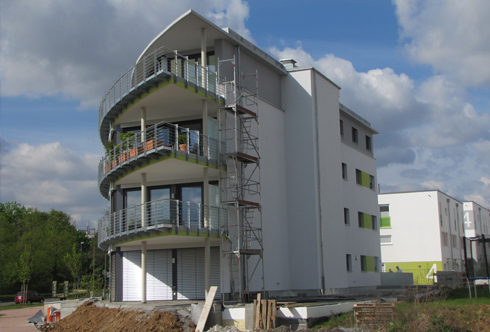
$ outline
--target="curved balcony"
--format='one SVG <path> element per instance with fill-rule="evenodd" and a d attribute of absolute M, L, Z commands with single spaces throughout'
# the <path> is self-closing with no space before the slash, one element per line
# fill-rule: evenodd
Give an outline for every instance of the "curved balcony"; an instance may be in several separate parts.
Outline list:
<path fill-rule="evenodd" d="M 146 128 L 143 132 L 136 133 L 111 149 L 102 159 L 99 164 L 98 176 L 99 182 L 99 189 L 102 195 L 108 199 L 110 186 L 110 181 L 116 180 L 121 177 L 133 171 L 136 167 L 141 168 L 153 163 L 153 161 L 172 157 L 205 166 L 211 166 L 217 168 L 226 164 L 220 161 L 220 153 L 227 150 L 225 143 L 191 130 L 166 122 L 161 122 Z"/>
<path fill-rule="evenodd" d="M 151 53 L 143 57 L 135 66 L 131 68 L 119 78 L 104 96 L 99 107 L 99 132 L 102 142 L 107 142 L 110 130 L 110 121 L 118 116 L 124 109 L 128 105 L 132 103 L 144 93 L 146 93 L 152 88 L 158 86 L 161 82 L 174 80 L 172 82 L 201 94 L 206 97 L 210 96 L 217 100 L 224 100 L 226 92 L 225 86 L 219 83 L 217 74 L 213 71 L 198 64 L 187 57 L 165 47 L 160 47 Z"/>
<path fill-rule="evenodd" d="M 227 210 L 219 207 L 208 206 L 201 204 L 181 201 L 170 199 L 159 199 L 115 212 L 98 224 L 99 246 L 106 248 L 111 244 L 134 240 L 140 238 L 147 238 L 172 235 L 200 237 L 211 237 L 218 238 L 226 233 L 227 221 Z"/>

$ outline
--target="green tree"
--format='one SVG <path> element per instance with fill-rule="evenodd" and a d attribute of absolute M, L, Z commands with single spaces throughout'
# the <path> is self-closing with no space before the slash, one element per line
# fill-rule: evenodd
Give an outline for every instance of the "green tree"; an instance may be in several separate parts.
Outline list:
<path fill-rule="evenodd" d="M 18 264 L 17 265 L 17 273 L 19 281 L 25 286 L 27 285 L 31 278 L 32 272 L 32 253 L 30 248 L 26 244 L 24 248 L 24 249 L 20 256 L 20 260 Z"/>
<path fill-rule="evenodd" d="M 64 257 L 63 258 L 63 262 L 71 274 L 73 282 L 77 281 L 76 280 L 80 275 L 82 265 L 81 262 L 81 253 L 78 249 L 77 243 L 73 243 L 72 250 L 71 252 L 66 253 Z"/>
<path fill-rule="evenodd" d="M 4 204 L 0 202 L 0 294 L 12 293 L 17 291 L 20 287 L 19 272 L 21 257 L 24 253 L 24 259 L 30 258 L 31 263 L 31 272 L 29 282 L 31 288 L 40 291 L 49 291 L 52 281 L 62 282 L 71 276 L 71 272 L 64 263 L 63 259 L 67 253 L 71 252 L 74 243 L 87 242 L 84 232 L 78 232 L 69 215 L 61 211 L 52 210 L 48 212 L 43 212 L 33 208 L 27 209 L 17 202 L 9 202 Z M 28 258 L 25 252 L 25 248 L 31 248 Z"/>

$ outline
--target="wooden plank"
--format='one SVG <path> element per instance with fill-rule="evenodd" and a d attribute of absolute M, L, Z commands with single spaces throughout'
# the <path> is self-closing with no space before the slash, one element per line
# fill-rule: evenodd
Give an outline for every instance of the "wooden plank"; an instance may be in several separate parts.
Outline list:
<path fill-rule="evenodd" d="M 271 302 L 269 299 L 267 302 L 267 311 L 266 318 L 267 316 L 266 323 L 266 329 L 271 329 L 271 312 L 272 314 L 271 306 Z"/>
<path fill-rule="evenodd" d="M 266 324 L 267 312 L 267 300 L 261 300 L 261 322 L 259 327 L 265 329 Z"/>
<path fill-rule="evenodd" d="M 277 322 L 277 300 L 273 300 L 273 328 L 276 328 Z"/>
<path fill-rule="evenodd" d="M 206 299 L 205 304 L 201 313 L 201 315 L 197 325 L 196 332 L 203 332 L 205 324 L 207 320 L 215 295 L 217 291 L 218 286 L 211 286 L 207 296 Z"/>
<path fill-rule="evenodd" d="M 256 300 L 257 304 L 255 308 L 254 323 L 254 330 L 258 328 L 259 328 L 260 322 L 260 315 L 261 311 L 260 307 L 261 301 L 261 293 L 258 293 L 257 298 Z"/>

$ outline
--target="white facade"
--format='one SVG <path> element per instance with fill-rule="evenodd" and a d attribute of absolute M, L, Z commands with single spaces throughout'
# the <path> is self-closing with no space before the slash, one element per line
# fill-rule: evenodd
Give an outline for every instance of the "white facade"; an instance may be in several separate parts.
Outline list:
<path fill-rule="evenodd" d="M 223 115 L 224 107 L 232 103 L 229 91 L 219 90 L 225 83 L 223 78 L 202 80 L 205 71 L 211 77 L 218 60 L 235 59 L 237 74 L 258 73 L 258 101 L 253 107 L 261 121 L 249 129 L 251 135 L 259 136 L 260 148 L 256 161 L 244 166 L 238 174 L 249 176 L 252 181 L 260 181 L 259 196 L 246 190 L 240 198 L 254 210 L 256 223 L 259 209 L 262 221 L 249 229 L 261 233 L 262 250 L 258 243 L 251 243 L 248 251 L 240 252 L 242 268 L 255 275 L 245 287 L 252 293 L 264 290 L 271 296 L 347 292 L 354 287 L 374 287 L 380 283 L 379 213 L 377 203 L 376 162 L 373 156 L 373 136 L 376 132 L 367 121 L 339 103 L 339 87 L 314 68 L 299 68 L 286 61 L 284 66 L 229 29 L 221 29 L 194 12 L 189 11 L 174 22 L 146 48 L 129 78 L 132 82 L 137 79 L 138 64 L 149 74 L 140 83 L 141 91 L 130 84 L 129 91 L 113 102 L 104 99 L 100 114 L 100 133 L 103 142 L 118 141 L 117 136 L 134 131 L 138 147 L 121 149 L 124 142 L 119 142 L 119 152 L 104 157 L 99 170 L 100 193 L 111 200 L 111 219 L 99 228 L 103 246 L 112 252 L 111 290 L 114 301 L 203 298 L 205 288 L 217 283 L 224 298 L 231 297 L 237 280 L 229 251 L 236 247 L 241 232 L 236 211 L 244 207 L 228 201 L 227 176 L 230 172 L 229 155 L 235 153 L 227 136 L 233 129 L 233 115 Z M 211 68 L 184 67 L 190 57 L 201 64 L 204 53 Z M 162 45 L 183 55 L 176 63 L 177 54 L 155 55 Z M 226 146 L 218 155 L 210 144 L 219 138 Z M 176 140 L 179 134 L 187 139 L 186 151 L 179 150 Z M 233 73 L 224 66 L 219 76 L 233 77 Z M 252 251 L 260 249 L 264 265 Z M 195 68 L 193 82 L 190 69 L 180 71 L 180 67 Z M 136 218 L 136 224 L 128 226 L 130 214 Z M 166 295 L 156 295 L 148 290 L 152 287 L 157 294 L 160 288 Z M 145 90 L 150 79 L 155 79 L 154 85 Z M 149 145 L 149 135 L 156 138 Z M 157 269 L 164 262 L 167 269 Z M 204 280 L 197 287 L 195 280 Z M 261 165 L 255 172 L 254 164 Z"/>
<path fill-rule="evenodd" d="M 414 273 L 414 282 L 420 284 L 432 284 L 433 273 L 439 271 L 464 271 L 464 256 L 463 239 L 464 235 L 463 212 L 463 204 L 457 200 L 439 191 L 430 191 L 378 194 L 378 203 L 380 207 L 381 223 L 382 227 L 380 231 L 382 260 L 385 272 L 396 272 L 397 265 L 404 272 Z"/>

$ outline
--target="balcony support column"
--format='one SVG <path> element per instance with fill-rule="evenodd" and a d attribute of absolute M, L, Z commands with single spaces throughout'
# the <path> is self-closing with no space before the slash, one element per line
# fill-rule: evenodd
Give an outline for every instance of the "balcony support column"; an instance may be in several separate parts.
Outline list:
<path fill-rule="evenodd" d="M 204 228 L 209 228 L 209 208 L 210 210 L 209 203 L 209 178 L 208 167 L 204 167 L 203 170 L 203 201 L 204 209 L 203 214 L 204 224 Z"/>
<path fill-rule="evenodd" d="M 146 303 L 146 293 L 147 289 L 146 284 L 147 264 L 146 256 L 147 258 L 147 243 L 146 241 L 142 241 L 141 257 L 141 261 L 142 281 L 142 299 L 141 303 Z"/>
<path fill-rule="evenodd" d="M 201 56 L 202 76 L 201 74 L 202 80 L 202 87 L 207 88 L 207 57 L 206 32 L 206 28 L 202 28 L 201 31 Z"/>
<path fill-rule="evenodd" d="M 146 219 L 146 213 L 145 204 L 147 201 L 147 188 L 146 173 L 141 173 L 141 226 L 144 228 L 146 225 L 145 221 Z"/>
<path fill-rule="evenodd" d="M 206 297 L 207 297 L 210 287 L 210 240 L 207 236 L 204 240 L 205 242 L 205 293 Z"/>
<path fill-rule="evenodd" d="M 202 102 L 202 129 L 203 141 L 201 145 L 203 149 L 203 155 L 204 157 L 208 157 L 209 142 L 208 121 L 208 102 L 205 98 Z"/>
<path fill-rule="evenodd" d="M 145 143 L 146 139 L 146 107 L 141 107 L 141 142 L 144 143 Z"/>

